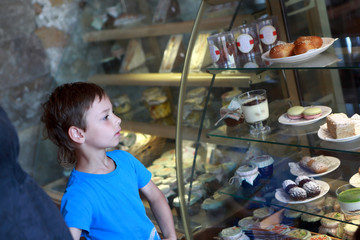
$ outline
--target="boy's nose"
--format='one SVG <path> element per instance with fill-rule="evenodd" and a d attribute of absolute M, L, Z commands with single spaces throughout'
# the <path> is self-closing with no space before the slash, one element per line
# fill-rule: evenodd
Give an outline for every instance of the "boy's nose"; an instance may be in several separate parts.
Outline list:
<path fill-rule="evenodd" d="M 117 126 L 118 125 L 122 124 L 120 123 L 122 122 L 120 117 L 116 116 L 117 120 L 116 121 Z"/>

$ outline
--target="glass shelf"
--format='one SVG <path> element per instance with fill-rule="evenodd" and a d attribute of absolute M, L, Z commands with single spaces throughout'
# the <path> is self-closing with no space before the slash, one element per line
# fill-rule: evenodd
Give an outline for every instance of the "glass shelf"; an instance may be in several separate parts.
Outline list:
<path fill-rule="evenodd" d="M 312 69 L 356 69 L 360 68 L 360 60 L 359 47 L 357 46 L 359 41 L 356 38 L 352 43 L 350 38 L 344 38 L 338 40 L 326 51 L 312 58 L 300 62 L 290 63 L 274 63 L 272 64 L 263 60 L 262 60 L 260 56 L 250 58 L 245 61 L 256 63 L 258 67 L 234 68 L 218 68 L 210 67 L 206 70 L 211 73 L 216 74 L 220 72 L 232 70 L 242 72 L 252 71 L 275 70 L 283 70 L 287 69 L 291 70 Z M 244 64 L 244 59 L 240 61 Z"/>
<path fill-rule="evenodd" d="M 270 179 L 263 179 L 259 185 L 251 189 L 247 189 L 233 185 L 229 185 L 223 188 L 220 192 L 223 194 L 231 196 L 239 203 L 248 204 L 248 208 L 253 208 L 262 207 L 266 206 L 274 209 L 274 214 L 279 214 L 283 211 L 289 210 L 320 217 L 329 219 L 334 220 L 345 223 L 349 223 L 349 222 L 324 216 L 323 212 L 310 212 L 307 210 L 299 208 L 297 204 L 288 204 L 273 200 L 276 189 L 282 187 L 278 185 L 280 184 L 282 178 L 274 178 Z M 350 223 L 357 226 L 359 225 L 352 223 Z M 341 184 L 340 180 L 337 184 Z M 260 196 L 266 196 L 264 197 L 258 197 Z"/>
<path fill-rule="evenodd" d="M 219 142 L 223 139 L 228 139 L 254 142 L 258 142 L 297 147 L 321 150 L 360 154 L 360 138 L 347 142 L 330 142 L 322 140 L 317 136 L 317 132 L 322 124 L 326 123 L 326 119 L 324 118 L 315 123 L 303 126 L 293 126 L 283 125 L 277 122 L 270 122 L 268 124 L 271 128 L 271 134 L 260 136 L 253 136 L 249 134 L 249 127 L 245 122 L 237 127 L 228 127 L 225 125 L 221 126 L 215 130 L 208 133 L 208 136 L 212 138 L 220 138 Z"/>

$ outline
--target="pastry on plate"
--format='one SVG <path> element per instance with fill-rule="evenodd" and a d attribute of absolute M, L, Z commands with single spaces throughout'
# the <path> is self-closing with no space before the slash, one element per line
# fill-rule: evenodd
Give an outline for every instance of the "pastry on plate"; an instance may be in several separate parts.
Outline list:
<path fill-rule="evenodd" d="M 308 107 L 310 108 L 306 108 L 303 113 L 304 118 L 309 120 L 311 119 L 315 119 L 321 116 L 322 112 L 321 108 L 319 107 Z"/>
<path fill-rule="evenodd" d="M 295 46 L 293 43 L 286 43 L 284 44 L 280 44 L 275 46 L 270 50 L 269 54 L 270 58 L 279 58 L 288 57 L 294 55 L 293 50 Z"/>
<path fill-rule="evenodd" d="M 300 106 L 294 106 L 290 108 L 289 108 L 287 112 L 287 115 L 289 118 L 294 120 L 299 119 L 303 117 L 304 107 Z"/>
<path fill-rule="evenodd" d="M 312 172 L 317 174 L 325 172 L 328 170 L 328 162 L 327 158 L 321 155 L 321 156 L 314 157 L 306 156 L 302 157 L 302 158 L 299 163 L 300 166 Z"/>
<path fill-rule="evenodd" d="M 317 48 L 320 48 L 322 46 L 323 42 L 322 38 L 318 36 L 301 36 L 297 38 L 294 43 L 296 45 L 298 45 L 303 42 L 308 41 L 312 44 Z"/>
<path fill-rule="evenodd" d="M 335 139 L 347 138 L 348 137 L 355 136 L 355 125 L 354 121 L 347 117 L 347 115 L 343 113 L 335 113 L 328 115 L 326 118 L 327 125 L 327 129 L 332 137 Z"/>

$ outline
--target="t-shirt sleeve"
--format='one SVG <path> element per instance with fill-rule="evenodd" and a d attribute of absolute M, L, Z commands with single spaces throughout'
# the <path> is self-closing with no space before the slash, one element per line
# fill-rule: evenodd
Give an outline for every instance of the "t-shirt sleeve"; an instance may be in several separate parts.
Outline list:
<path fill-rule="evenodd" d="M 87 231 L 90 231 L 90 228 L 92 216 L 92 209 L 91 205 L 83 193 L 76 191 L 72 191 L 72 189 L 64 193 L 61 203 L 61 213 L 68 227 L 72 227 L 80 229 Z"/>
<path fill-rule="evenodd" d="M 146 169 L 146 167 L 137 159 L 132 155 L 129 152 L 128 154 L 130 159 L 135 169 L 136 174 L 137 178 L 138 186 L 139 189 L 145 186 L 150 182 L 152 175 L 150 171 Z"/>

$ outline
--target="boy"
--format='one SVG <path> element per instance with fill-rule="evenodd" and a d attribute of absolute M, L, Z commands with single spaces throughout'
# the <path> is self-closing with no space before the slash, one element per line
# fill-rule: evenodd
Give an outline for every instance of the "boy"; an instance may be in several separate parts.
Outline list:
<path fill-rule="evenodd" d="M 127 152 L 118 150 L 110 152 L 104 152 L 108 148 L 115 147 L 119 143 L 121 119 L 112 113 L 112 105 L 108 97 L 102 88 L 92 83 L 76 82 L 57 87 L 43 106 L 44 110 L 42 120 L 45 124 L 47 136 L 59 147 L 58 158 L 61 165 L 65 166 L 71 164 L 75 165 L 68 182 L 61 204 L 61 211 L 74 239 L 79 239 L 81 235 L 88 239 L 145 239 L 160 239 L 154 226 L 147 216 L 139 194 L 139 190 L 148 201 L 165 239 L 176 239 L 175 231 L 172 214 L 164 196 L 151 180 L 151 174 L 140 162 Z"/>

